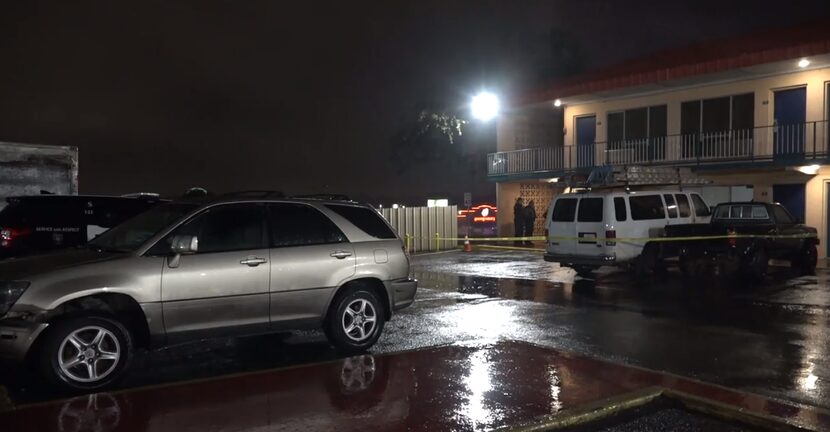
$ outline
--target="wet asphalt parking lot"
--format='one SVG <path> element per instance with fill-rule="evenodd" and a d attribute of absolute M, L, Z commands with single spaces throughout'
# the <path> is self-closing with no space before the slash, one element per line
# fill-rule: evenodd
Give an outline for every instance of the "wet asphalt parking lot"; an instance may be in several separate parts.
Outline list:
<path fill-rule="evenodd" d="M 453 252 L 413 257 L 412 271 L 421 282 L 415 305 L 400 312 L 386 327 L 380 341 L 371 351 L 376 354 L 458 343 L 482 345 L 501 340 L 517 340 L 671 373 L 791 401 L 830 409 L 830 376 L 828 322 L 830 315 L 830 271 L 821 267 L 815 276 L 796 277 L 787 267 L 773 267 L 767 280 L 757 285 L 713 276 L 687 281 L 676 270 L 639 280 L 622 270 L 602 268 L 592 279 L 577 278 L 572 271 L 544 261 L 537 251 L 478 251 L 471 253 Z M 208 340 L 138 354 L 122 387 L 126 388 L 331 360 L 339 357 L 319 332 L 301 332 L 289 334 Z M 0 377 L 15 404 L 62 398 L 20 371 L 3 370 Z"/>

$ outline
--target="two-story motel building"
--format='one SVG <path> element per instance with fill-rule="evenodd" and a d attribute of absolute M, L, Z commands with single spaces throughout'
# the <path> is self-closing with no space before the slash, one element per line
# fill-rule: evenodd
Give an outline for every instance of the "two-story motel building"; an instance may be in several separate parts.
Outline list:
<path fill-rule="evenodd" d="M 742 199 L 781 202 L 797 218 L 818 229 L 822 243 L 821 256 L 827 256 L 828 214 L 830 210 L 830 136 L 827 121 L 830 104 L 830 26 L 813 26 L 755 35 L 665 52 L 580 77 L 511 101 L 511 109 L 500 117 L 498 127 L 498 151 L 488 156 L 488 178 L 497 182 L 497 200 L 500 211 L 499 234 L 508 236 L 513 230 L 512 206 L 518 196 L 537 201 L 536 235 L 543 231 L 541 215 L 553 197 L 564 190 L 564 177 L 606 165 L 652 165 L 689 167 L 716 185 L 703 193 L 712 202 Z"/>

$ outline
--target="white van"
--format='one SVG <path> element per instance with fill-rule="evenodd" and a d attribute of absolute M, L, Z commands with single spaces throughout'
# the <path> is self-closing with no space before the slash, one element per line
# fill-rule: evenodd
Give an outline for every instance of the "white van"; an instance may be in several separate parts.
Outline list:
<path fill-rule="evenodd" d="M 569 193 L 558 196 L 548 209 L 546 222 L 547 238 L 545 260 L 573 268 L 580 274 L 586 274 L 601 266 L 633 266 L 639 273 L 653 269 L 666 254 L 662 249 L 668 246 L 658 242 L 648 242 L 649 238 L 662 237 L 665 226 L 671 224 L 708 223 L 712 211 L 698 193 L 676 190 L 620 191 L 616 190 Z"/>

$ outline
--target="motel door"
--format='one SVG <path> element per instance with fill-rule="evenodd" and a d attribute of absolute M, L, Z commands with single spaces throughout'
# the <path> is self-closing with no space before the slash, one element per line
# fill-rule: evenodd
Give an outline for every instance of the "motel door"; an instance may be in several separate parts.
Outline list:
<path fill-rule="evenodd" d="M 805 184 L 773 184 L 773 201 L 779 203 L 788 210 L 791 215 L 798 221 L 802 223 L 805 221 L 805 209 L 806 205 Z"/>
<path fill-rule="evenodd" d="M 776 91 L 774 93 L 774 156 L 775 160 L 788 159 L 798 159 L 803 158 L 805 147 L 806 95 L 806 87 Z"/>
<path fill-rule="evenodd" d="M 576 134 L 577 167 L 594 167 L 595 140 L 596 136 L 596 117 L 592 115 L 590 116 L 577 117 L 575 126 Z"/>

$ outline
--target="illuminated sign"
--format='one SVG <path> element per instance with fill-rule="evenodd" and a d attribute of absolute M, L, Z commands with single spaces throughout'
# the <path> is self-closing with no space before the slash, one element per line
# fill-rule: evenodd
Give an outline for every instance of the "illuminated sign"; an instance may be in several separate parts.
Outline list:
<path fill-rule="evenodd" d="M 497 220 L 496 215 L 498 210 L 496 206 L 485 204 L 471 207 L 469 210 L 459 210 L 458 213 L 457 218 L 461 219 L 465 219 L 471 216 L 474 223 L 495 223 Z"/>

